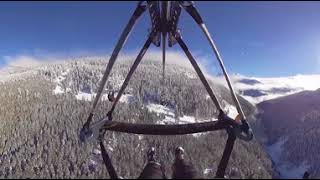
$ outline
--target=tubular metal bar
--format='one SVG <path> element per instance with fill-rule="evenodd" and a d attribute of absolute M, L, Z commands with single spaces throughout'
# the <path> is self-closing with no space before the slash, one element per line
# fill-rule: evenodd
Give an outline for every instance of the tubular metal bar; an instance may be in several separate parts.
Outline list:
<path fill-rule="evenodd" d="M 141 61 L 147 50 L 151 44 L 152 42 L 153 36 L 154 38 L 154 33 L 151 33 L 145 43 L 143 47 L 139 53 L 134 63 L 130 69 L 128 74 L 120 89 L 109 113 L 113 114 L 112 113 L 114 110 L 117 104 L 117 103 L 121 97 L 131 78 L 131 77 L 139 64 Z"/>
<path fill-rule="evenodd" d="M 229 88 L 231 93 L 231 95 L 235 103 L 237 110 L 240 115 L 242 122 L 246 121 L 246 118 L 244 113 L 242 109 L 238 100 L 237 96 L 236 96 L 231 83 L 225 67 L 223 61 L 219 52 L 211 36 L 202 19 L 196 8 L 194 7 L 193 3 L 189 3 L 187 6 L 182 5 L 184 8 L 196 22 L 204 33 L 210 44 L 216 56 L 221 68 L 223 72 Z"/>
<path fill-rule="evenodd" d="M 112 166 L 112 162 L 103 144 L 102 139 L 99 143 L 100 145 L 102 156 L 104 162 L 106 167 L 111 179 L 119 179 L 113 165 Z"/>
<path fill-rule="evenodd" d="M 149 33 L 154 33 L 153 40 L 152 39 L 153 44 L 157 47 L 159 47 L 161 42 L 160 35 L 161 37 L 161 25 L 160 8 L 160 2 L 156 1 L 147 1 L 148 5 L 149 12 L 151 20 L 151 23 L 152 25 L 150 30 L 152 31 Z"/>
<path fill-rule="evenodd" d="M 180 135 L 197 133 L 210 131 L 214 131 L 218 130 L 225 129 L 230 126 L 233 122 L 227 121 L 216 121 L 210 122 L 194 123 L 190 124 L 172 125 L 147 124 L 134 124 L 121 122 L 111 121 L 107 121 L 102 128 L 106 130 L 119 132 L 136 134 L 153 135 Z"/>
<path fill-rule="evenodd" d="M 126 41 L 137 20 L 142 14 L 146 9 L 146 5 L 141 4 L 143 3 L 141 0 L 136 8 L 128 23 L 122 33 L 109 60 L 104 74 L 101 81 L 100 80 L 100 85 L 93 103 L 93 105 L 88 118 L 85 124 L 85 126 L 87 126 L 91 123 L 94 111 L 95 111 L 98 102 L 100 98 L 109 75 L 119 53 Z"/>
<path fill-rule="evenodd" d="M 166 44 L 166 39 L 167 31 L 168 14 L 168 10 L 169 2 L 167 1 L 162 1 L 161 4 L 161 24 L 162 38 L 161 42 L 162 44 L 162 63 L 163 68 L 162 70 L 163 84 L 164 86 L 165 78 L 165 68 Z"/>
<path fill-rule="evenodd" d="M 231 95 L 235 103 L 237 110 L 240 115 L 242 121 L 246 120 L 245 114 L 244 113 L 241 107 L 238 99 L 235 93 L 230 80 L 222 59 L 220 54 L 212 38 L 205 25 L 206 24 L 203 24 L 200 26 L 202 30 L 206 36 L 213 50 L 214 51 L 220 65 L 221 69 L 222 69 L 229 88 L 231 93 Z"/>
<path fill-rule="evenodd" d="M 177 31 L 176 33 L 176 37 L 175 37 L 177 41 L 183 50 L 194 68 L 198 75 L 200 79 L 204 85 L 209 95 L 213 101 L 216 106 L 218 110 L 221 110 L 221 106 L 215 95 L 212 90 L 210 86 L 202 72 L 197 63 L 188 49 L 188 48 L 182 39 L 179 33 Z"/>
<path fill-rule="evenodd" d="M 216 178 L 224 178 L 226 168 L 232 152 L 234 144 L 236 139 L 236 135 L 229 129 L 227 129 L 228 133 L 228 137 L 223 154 L 223 155 L 218 166 L 218 168 L 216 174 Z"/>
<path fill-rule="evenodd" d="M 165 58 L 166 54 L 166 34 L 165 32 L 162 36 L 162 58 L 163 72 L 162 71 L 163 75 L 162 73 L 163 77 L 163 86 L 165 83 L 165 60 L 166 56 Z"/>

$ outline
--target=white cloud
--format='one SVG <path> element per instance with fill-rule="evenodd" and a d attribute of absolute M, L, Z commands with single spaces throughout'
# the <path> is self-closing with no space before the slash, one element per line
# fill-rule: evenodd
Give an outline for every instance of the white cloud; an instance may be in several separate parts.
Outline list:
<path fill-rule="evenodd" d="M 55 63 L 65 61 L 68 59 L 65 57 L 46 56 L 42 55 L 43 56 L 37 56 L 27 55 L 21 54 L 23 55 L 7 56 L 3 56 L 2 59 L 4 60 L 4 64 L 5 64 L 0 70 L 17 69 L 32 68 L 37 67 L 42 65 Z"/>
<path fill-rule="evenodd" d="M 72 59 L 82 59 L 79 57 L 86 57 L 86 59 L 93 59 L 103 57 L 109 59 L 108 55 L 105 54 L 86 51 L 75 51 L 72 53 L 65 54 L 59 53 L 51 53 L 46 51 L 40 50 L 35 50 L 33 55 L 24 54 L 20 54 L 12 56 L 3 56 L 2 58 L 6 64 L 3 68 L 10 67 L 34 67 L 46 64 L 51 63 L 66 61 L 72 57 Z M 166 51 L 166 65 L 174 64 L 193 69 L 191 64 L 186 56 L 183 52 L 173 51 Z M 200 56 L 196 54 L 198 53 L 193 53 L 195 59 L 203 72 L 207 74 L 209 68 L 215 68 L 213 63 L 211 62 L 215 60 L 208 59 L 208 56 Z M 162 61 L 162 52 L 159 50 L 155 50 L 151 49 L 146 52 L 143 61 L 149 60 L 156 61 Z M 118 60 L 128 60 L 133 61 L 136 57 L 139 51 L 131 51 L 130 53 L 126 53 L 120 52 L 119 57 L 118 55 Z"/>
<path fill-rule="evenodd" d="M 178 65 L 187 68 L 194 70 L 194 69 L 186 55 L 182 52 L 174 51 L 166 51 L 166 66 L 174 65 Z M 202 71 L 206 76 L 209 76 L 209 69 L 216 69 L 215 64 L 210 62 L 213 61 L 213 63 L 215 59 L 211 60 L 206 56 L 199 56 L 197 55 L 192 53 L 194 58 Z M 162 62 L 162 52 L 158 50 L 148 50 L 142 60 L 143 61 L 153 61 Z M 123 54 L 120 53 L 117 60 L 124 61 L 131 61 L 133 62 L 137 56 L 138 52 L 132 52 Z M 109 57 L 106 58 L 109 59 Z"/>
<path fill-rule="evenodd" d="M 64 61 L 66 61 L 72 58 L 79 57 L 93 57 L 99 54 L 100 55 L 105 54 L 100 51 L 75 50 L 70 51 L 66 52 L 50 52 L 46 50 L 40 49 L 35 49 L 27 53 L 23 53 L 14 55 L 4 56 L 0 57 L 4 63 L 4 64 L 1 70 L 14 67 L 22 68 L 26 68 L 35 67 L 46 64 L 58 63 Z"/>
<path fill-rule="evenodd" d="M 41 52 L 35 56 L 27 55 L 21 54 L 23 55 L 9 56 L 3 56 L 6 65 L 1 69 L 0 67 L 0 74 L 10 74 L 23 71 L 32 68 L 48 64 L 52 64 L 59 63 L 70 60 L 85 60 L 106 59 L 107 62 L 111 56 L 107 55 L 100 55 L 74 56 L 76 55 L 70 56 L 59 54 L 53 54 Z M 166 56 L 166 66 L 174 65 L 178 65 L 183 67 L 188 68 L 195 72 L 195 71 L 191 64 L 189 60 L 183 52 L 173 51 L 167 51 Z M 210 75 L 208 72 L 212 72 L 208 70 L 216 67 L 212 64 L 207 62 L 212 60 L 207 58 L 209 56 L 205 56 L 193 55 L 198 64 L 200 68 L 206 77 L 211 80 L 216 80 L 216 78 Z M 151 50 L 147 51 L 147 52 L 143 58 L 143 61 L 155 61 L 162 62 L 162 52 L 158 50 Z M 134 61 L 138 53 L 139 52 L 132 52 L 128 53 L 120 53 L 117 61 Z"/>
<path fill-rule="evenodd" d="M 166 54 L 166 65 L 177 65 L 188 68 L 194 70 L 194 69 L 186 55 L 183 53 L 182 52 L 168 51 Z M 216 64 L 211 63 L 211 59 L 208 58 L 208 56 L 201 56 L 194 54 L 193 55 L 193 56 L 200 68 L 205 75 L 209 75 L 209 69 L 213 69 L 217 68 L 213 66 Z M 148 59 L 155 61 L 161 61 L 162 63 L 162 52 L 158 51 L 150 51 L 148 54 L 147 52 L 145 58 Z"/>
<path fill-rule="evenodd" d="M 4 59 L 7 65 L 7 66 L 16 67 L 32 67 L 41 65 L 41 60 L 35 58 L 30 56 L 20 55 L 22 56 L 5 56 Z"/>
<path fill-rule="evenodd" d="M 168 51 L 167 53 L 166 51 L 166 65 L 174 64 L 189 68 L 192 68 L 191 64 L 187 58 L 184 54 L 172 51 Z M 158 61 L 162 61 L 162 52 L 158 51 L 151 51 L 148 53 L 146 53 L 145 59 L 147 60 Z"/>
<path fill-rule="evenodd" d="M 248 77 L 241 75 L 232 75 L 231 78 L 233 82 L 236 91 L 254 90 L 261 93 L 266 94 L 257 97 L 243 96 L 248 100 L 254 104 L 267 100 L 276 98 L 300 92 L 306 90 L 312 90 L 310 91 L 317 90 L 320 86 L 319 82 L 320 80 L 320 74 L 311 74 L 305 75 L 297 74 L 297 75 L 285 77 L 269 77 L 271 78 Z M 260 82 L 261 83 L 253 84 L 249 84 L 241 82 L 242 79 L 253 80 Z"/>

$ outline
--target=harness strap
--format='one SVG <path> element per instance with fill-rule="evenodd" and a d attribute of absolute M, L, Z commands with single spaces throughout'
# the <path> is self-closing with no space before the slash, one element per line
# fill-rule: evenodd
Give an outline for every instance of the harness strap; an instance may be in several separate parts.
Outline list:
<path fill-rule="evenodd" d="M 113 166 L 110 158 L 103 144 L 102 140 L 99 141 L 99 142 L 101 150 L 101 154 L 105 165 L 107 169 L 111 179 L 119 179 L 115 170 Z"/>
<path fill-rule="evenodd" d="M 164 179 L 169 179 L 166 177 L 165 170 L 164 163 L 162 162 L 160 162 L 160 166 L 163 178 Z"/>

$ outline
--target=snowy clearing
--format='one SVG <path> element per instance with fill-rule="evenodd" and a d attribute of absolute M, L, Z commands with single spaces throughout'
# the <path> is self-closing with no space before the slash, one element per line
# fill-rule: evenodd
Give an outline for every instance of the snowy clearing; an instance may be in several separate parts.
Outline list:
<path fill-rule="evenodd" d="M 276 169 L 281 173 L 280 176 L 280 178 L 291 179 L 291 178 L 296 179 L 301 179 L 302 175 L 303 177 L 304 172 L 308 170 L 309 166 L 307 165 L 303 162 L 298 166 L 295 166 L 288 162 L 285 162 L 285 161 L 281 159 L 281 154 L 283 151 L 283 147 L 282 147 L 287 140 L 287 138 L 281 138 L 279 141 L 271 145 L 266 147 L 268 153 L 272 160 L 275 164 Z"/>
<path fill-rule="evenodd" d="M 65 92 L 63 90 L 58 84 L 54 90 L 53 89 L 53 94 L 61 94 Z"/>
<path fill-rule="evenodd" d="M 160 120 L 155 123 L 160 124 L 186 124 L 200 122 L 212 121 L 216 121 L 218 119 L 213 118 L 209 119 L 197 119 L 193 116 L 187 116 L 185 115 L 181 117 L 175 118 L 174 111 L 174 110 L 169 108 L 162 105 L 152 103 L 147 105 L 147 108 L 150 112 L 154 112 L 158 114 L 156 115 L 165 114 L 164 119 Z M 198 137 L 204 134 L 205 133 L 196 133 L 192 134 L 194 137 Z"/>
<path fill-rule="evenodd" d="M 75 95 L 76 99 L 78 100 L 91 101 L 95 98 L 96 94 L 97 93 L 91 93 L 79 92 L 79 93 Z M 134 101 L 135 99 L 136 98 L 132 95 L 128 94 L 123 94 L 125 95 L 122 95 L 119 101 L 119 102 L 126 103 L 130 103 Z M 104 94 L 101 96 L 101 100 L 104 101 L 108 101 L 108 94 Z"/>
<path fill-rule="evenodd" d="M 162 113 L 161 114 L 169 115 L 173 117 L 174 117 L 174 110 L 166 107 L 162 105 L 151 103 L 147 105 L 148 110 L 152 112 L 154 112 L 158 114 Z"/>

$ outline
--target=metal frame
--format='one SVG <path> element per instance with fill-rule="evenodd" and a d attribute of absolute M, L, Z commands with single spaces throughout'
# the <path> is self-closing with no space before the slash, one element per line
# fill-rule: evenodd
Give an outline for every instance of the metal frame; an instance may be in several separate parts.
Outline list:
<path fill-rule="evenodd" d="M 102 142 L 103 136 L 107 130 L 127 133 L 157 135 L 178 135 L 202 132 L 220 130 L 224 129 L 228 132 L 228 137 L 225 148 L 216 173 L 216 178 L 223 178 L 235 141 L 237 137 L 248 142 L 253 138 L 253 134 L 234 91 L 221 57 L 213 40 L 200 15 L 194 5 L 193 1 L 164 1 L 160 3 L 159 1 L 140 1 L 137 6 L 127 25 L 123 31 L 108 63 L 103 77 L 91 110 L 89 116 L 80 133 L 80 139 L 83 141 L 90 139 L 97 139 L 100 143 L 104 162 L 111 178 L 116 178 L 118 177 Z M 165 75 L 165 65 L 166 43 L 167 39 L 169 48 L 178 43 L 186 55 L 206 89 L 210 97 L 220 113 L 217 121 L 211 122 L 198 123 L 179 125 L 164 125 L 142 124 L 134 124 L 112 121 L 112 114 L 117 104 L 129 82 L 134 72 L 138 66 L 150 45 L 153 44 L 158 47 L 162 44 L 163 83 Z M 241 123 L 234 120 L 227 116 L 223 111 L 220 104 L 205 77 L 181 36 L 179 29 L 177 27 L 182 7 L 190 15 L 199 26 L 204 33 L 212 48 L 222 69 L 236 107 L 241 119 Z M 125 43 L 137 20 L 148 8 L 152 24 L 149 35 L 146 41 L 135 60 L 118 93 L 109 112 L 107 113 L 106 117 L 94 123 L 92 121 L 97 104 L 103 92 L 103 90 L 112 68 L 119 53 Z"/>

